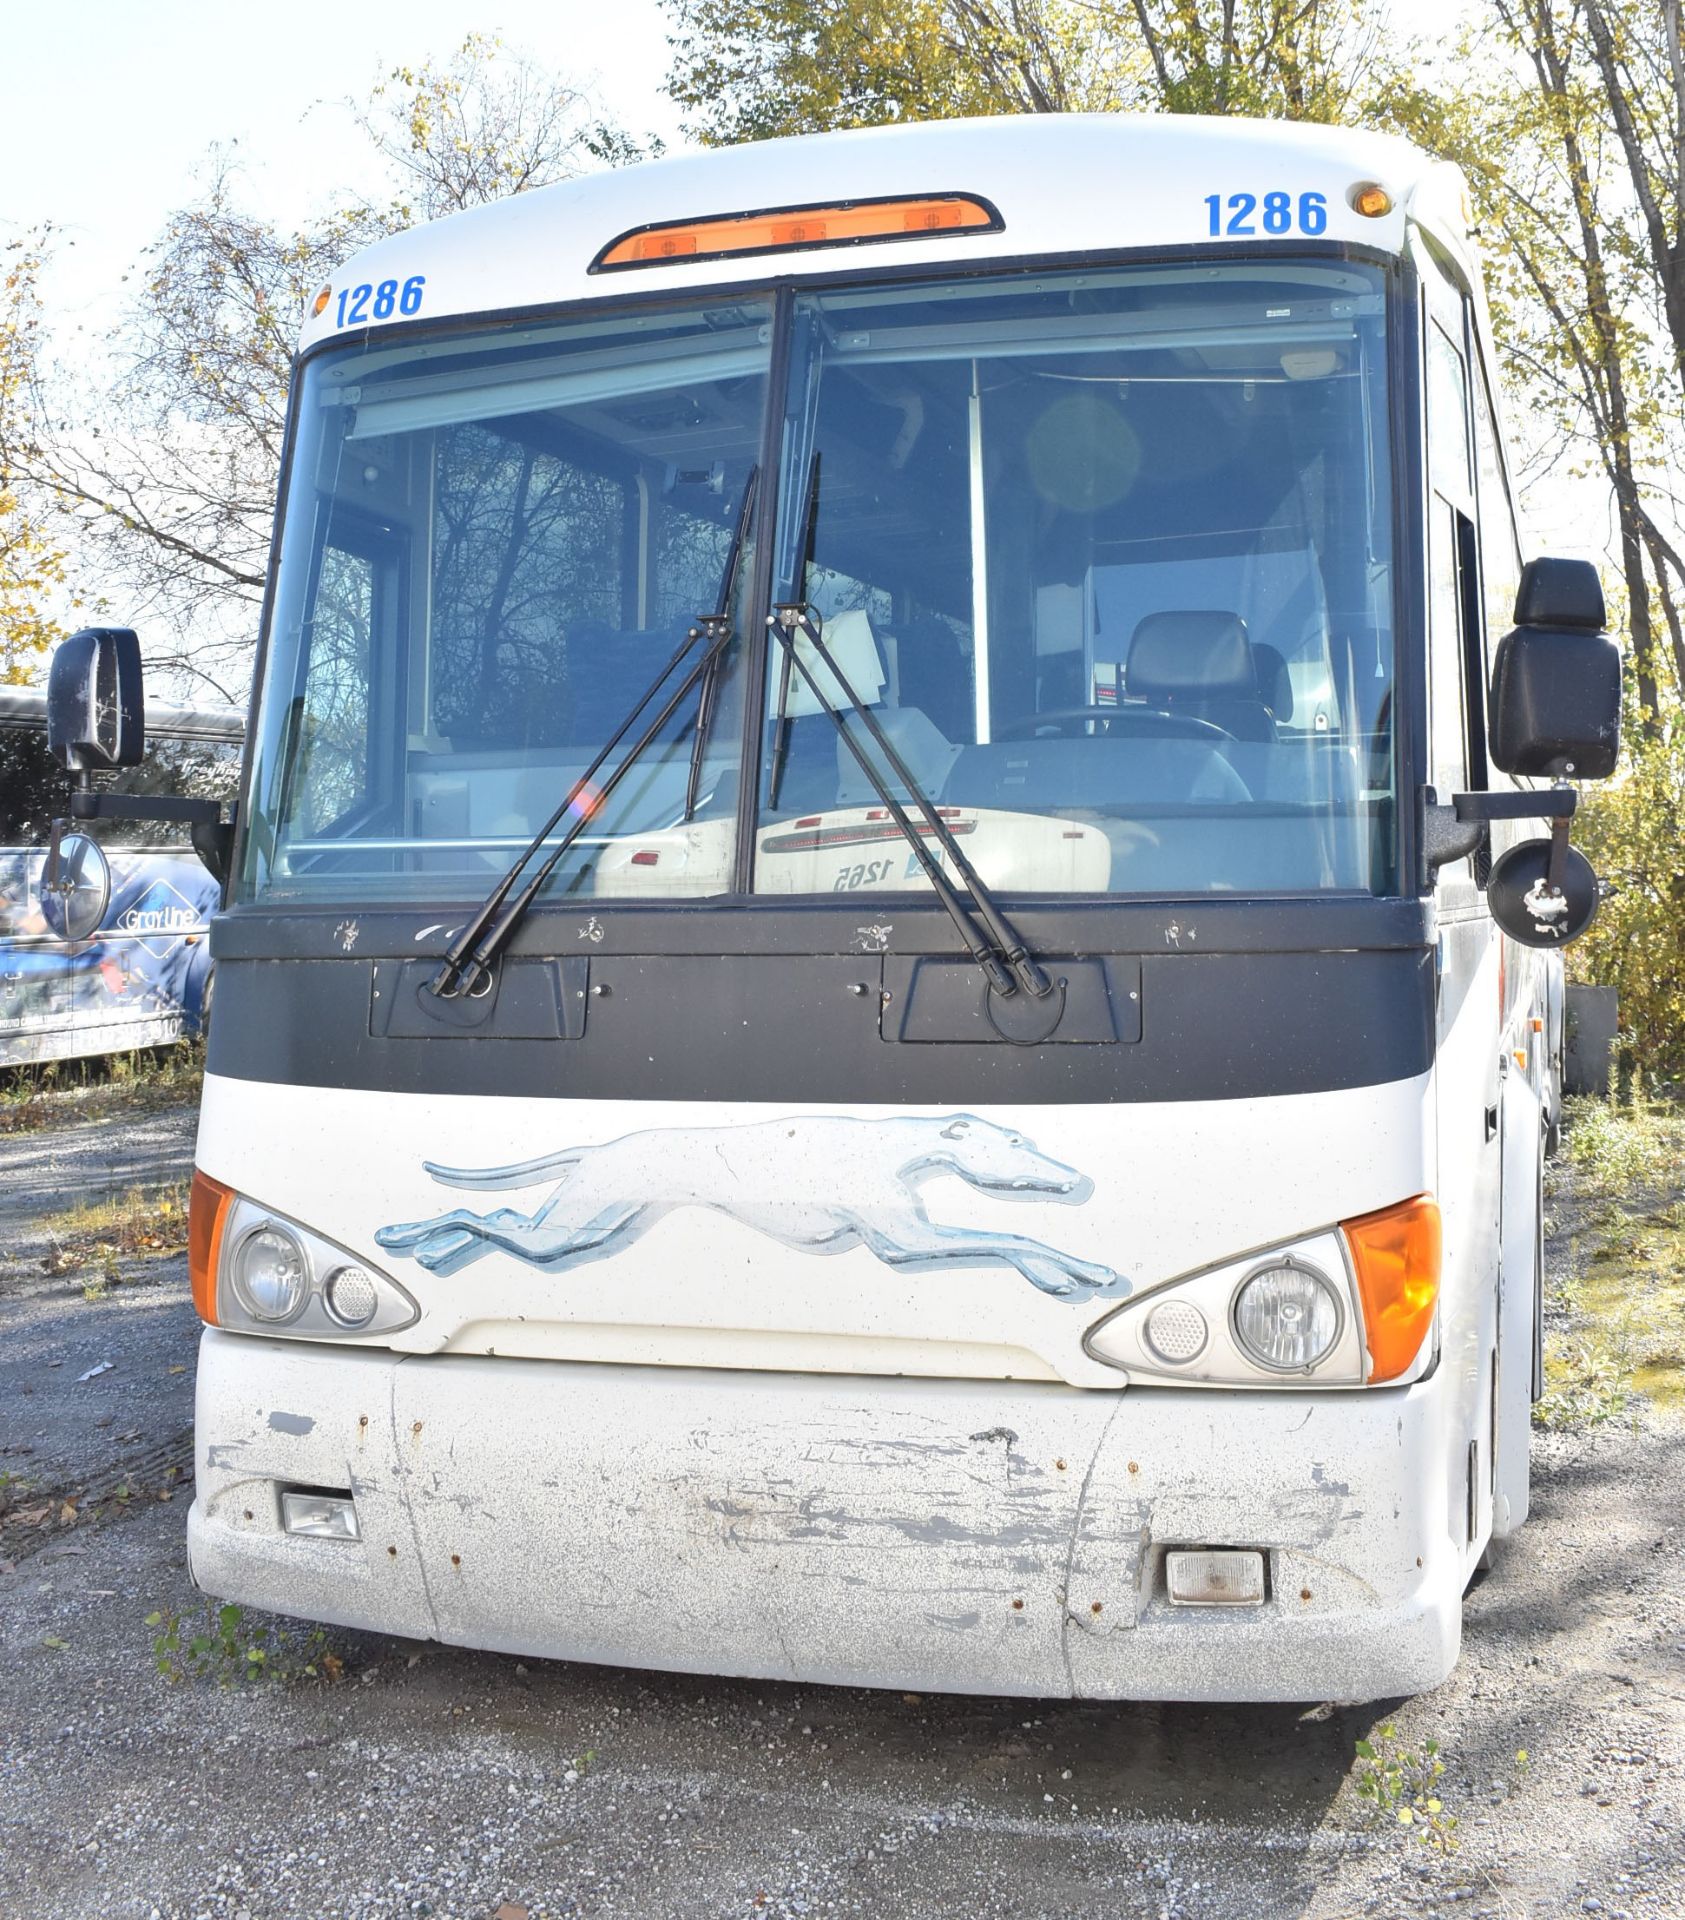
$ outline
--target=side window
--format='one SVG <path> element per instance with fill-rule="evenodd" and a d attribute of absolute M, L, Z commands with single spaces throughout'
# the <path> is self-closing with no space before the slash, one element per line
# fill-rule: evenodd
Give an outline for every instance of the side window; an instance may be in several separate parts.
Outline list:
<path fill-rule="evenodd" d="M 1481 532 L 1481 565 L 1485 635 L 1485 669 L 1489 681 L 1493 653 L 1500 638 L 1512 625 L 1521 564 L 1514 509 L 1509 494 L 1499 441 L 1496 417 L 1484 373 L 1477 371 L 1474 383 L 1474 419 Z"/>
<path fill-rule="evenodd" d="M 1474 634 L 1469 620 L 1473 525 L 1469 438 L 1470 413 L 1467 374 L 1462 352 L 1438 321 L 1430 318 L 1427 328 L 1427 397 L 1430 497 L 1428 538 L 1429 590 L 1429 779 L 1442 796 L 1466 787 L 1470 777 L 1469 643 Z"/>
<path fill-rule="evenodd" d="M 306 641 L 308 664 L 303 689 L 295 702 L 294 724 L 298 732 L 297 756 L 286 815 L 305 834 L 319 832 L 366 800 L 369 787 L 369 716 L 370 660 L 376 614 L 377 570 L 372 558 L 331 544 L 324 549 Z"/>

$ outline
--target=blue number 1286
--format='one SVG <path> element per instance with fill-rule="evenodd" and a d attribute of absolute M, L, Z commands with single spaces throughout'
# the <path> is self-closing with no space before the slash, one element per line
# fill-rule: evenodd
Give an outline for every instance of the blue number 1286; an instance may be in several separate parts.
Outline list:
<path fill-rule="evenodd" d="M 1306 191 L 1294 196 L 1284 191 L 1269 191 L 1260 196 L 1250 193 L 1212 194 L 1205 197 L 1209 218 L 1208 233 L 1212 236 L 1299 233 L 1315 236 L 1324 232 L 1327 224 L 1327 199 L 1322 192 Z"/>

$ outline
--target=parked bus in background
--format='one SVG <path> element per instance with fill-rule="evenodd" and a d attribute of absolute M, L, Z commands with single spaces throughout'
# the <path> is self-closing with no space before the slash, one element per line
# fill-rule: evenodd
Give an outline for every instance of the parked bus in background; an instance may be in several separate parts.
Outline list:
<path fill-rule="evenodd" d="M 43 895 L 52 820 L 69 813 L 70 781 L 48 750 L 43 693 L 0 687 L 0 1068 L 98 1055 L 192 1038 L 200 1031 L 209 996 L 208 920 L 221 898 L 218 881 L 183 843 L 180 828 L 140 819 L 95 825 L 64 847 L 61 901 L 70 921 L 55 924 L 55 900 Z M 171 794 L 232 795 L 238 776 L 245 718 L 234 709 L 157 708 L 150 714 L 146 758 L 111 781 L 112 792 L 137 795 Z"/>
<path fill-rule="evenodd" d="M 208 827 L 229 874 L 193 1196 L 191 1269 L 203 1335 L 190 1565 L 211 1594 L 353 1626 L 516 1652 L 803 1681 L 1043 1695 L 1361 1700 L 1433 1686 L 1457 1657 L 1464 1587 L 1491 1543 L 1524 1519 L 1540 1319 L 1540 1171 L 1556 952 L 1596 911 L 1596 881 L 1566 835 L 1576 780 L 1614 767 L 1620 669 L 1591 567 L 1521 553 L 1498 418 L 1493 347 L 1461 178 L 1397 141 L 1317 126 L 1052 115 L 827 135 L 662 161 L 535 192 L 379 243 L 322 287 L 305 322 L 239 818 Z M 134 636 L 86 632 L 54 662 L 55 739 L 82 769 L 137 750 Z"/>

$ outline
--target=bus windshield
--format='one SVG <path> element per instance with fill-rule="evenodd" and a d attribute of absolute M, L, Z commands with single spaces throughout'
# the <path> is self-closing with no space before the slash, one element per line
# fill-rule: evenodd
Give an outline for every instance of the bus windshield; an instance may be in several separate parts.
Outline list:
<path fill-rule="evenodd" d="M 818 474 L 808 502 L 785 480 L 780 589 L 823 615 L 838 661 L 988 880 L 1009 890 L 1130 893 L 1389 888 L 1392 874 L 1392 625 L 1382 275 L 1365 267 L 1270 262 L 1039 276 L 931 288 L 825 292 L 798 302 L 791 440 L 783 470 Z M 757 878 L 763 889 L 925 885 L 810 690 L 773 660 Z"/>
<path fill-rule="evenodd" d="M 806 603 L 837 662 L 988 884 L 1010 894 L 1106 895 L 1392 889 L 1396 879 L 1384 275 L 1362 263 L 1271 260 L 1137 266 L 801 292 L 789 304 L 789 387 L 781 395 L 771 599 Z M 745 298 L 340 350 L 305 365 L 255 760 L 243 890 L 265 896 L 453 901 L 478 896 L 568 791 L 715 594 L 768 406 L 774 303 Z M 753 886 L 761 894 L 928 889 L 930 884 L 812 687 L 774 646 L 752 690 L 743 671 L 766 616 L 745 554 L 731 661 L 713 704 L 696 807 L 686 808 L 695 702 L 684 704 L 550 877 L 549 894 L 707 897 L 737 885 L 740 806 L 755 807 Z M 741 770 L 746 698 L 757 701 L 759 763 L 747 792 Z"/>
<path fill-rule="evenodd" d="M 596 757 L 695 621 L 713 607 L 762 431 L 772 303 L 750 300 L 675 312 L 626 314 L 372 347 L 317 359 L 305 367 L 261 707 L 243 885 L 276 896 L 423 900 L 480 896 Z M 665 828 L 686 809 L 693 699 L 621 783 L 551 880 L 552 892 L 589 892 L 602 852 L 635 831 Z M 701 836 L 731 837 L 743 729 L 738 647 L 717 691 L 693 822 Z M 729 864 L 715 861 L 676 890 L 716 893 L 730 880 Z"/>

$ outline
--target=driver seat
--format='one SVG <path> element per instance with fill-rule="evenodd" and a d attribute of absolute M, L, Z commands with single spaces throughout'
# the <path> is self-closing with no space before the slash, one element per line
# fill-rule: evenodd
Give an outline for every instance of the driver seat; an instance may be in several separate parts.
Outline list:
<path fill-rule="evenodd" d="M 1263 698 L 1255 656 L 1243 620 L 1233 612 L 1217 610 L 1176 610 L 1149 614 L 1136 625 L 1125 665 L 1125 693 L 1158 709 L 1208 721 L 1240 740 L 1274 742 L 1277 738 L 1276 722 Z"/>

